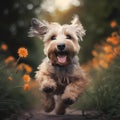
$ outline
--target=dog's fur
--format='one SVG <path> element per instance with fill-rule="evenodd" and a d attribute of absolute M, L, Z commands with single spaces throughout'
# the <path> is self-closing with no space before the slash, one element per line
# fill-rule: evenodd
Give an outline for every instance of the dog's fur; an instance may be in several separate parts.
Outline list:
<path fill-rule="evenodd" d="M 83 92 L 88 82 L 84 74 L 84 73 L 79 64 L 79 61 L 77 55 L 78 54 L 80 49 L 79 42 L 85 34 L 85 31 L 79 20 L 78 16 L 75 16 L 71 22 L 71 24 L 59 25 L 61 24 L 55 23 L 50 23 L 43 21 L 39 21 L 38 19 L 34 18 L 32 20 L 32 26 L 30 30 L 29 35 L 30 37 L 37 36 L 38 36 L 43 40 L 44 44 L 44 52 L 46 56 L 42 63 L 38 68 L 38 70 L 36 73 L 35 77 L 38 82 L 43 95 L 42 97 L 43 99 L 44 110 L 47 112 L 51 112 L 55 107 L 56 114 L 65 114 L 65 109 L 70 105 L 74 103 L 77 99 Z M 57 102 L 55 102 L 55 95 L 59 96 L 57 97 Z"/>

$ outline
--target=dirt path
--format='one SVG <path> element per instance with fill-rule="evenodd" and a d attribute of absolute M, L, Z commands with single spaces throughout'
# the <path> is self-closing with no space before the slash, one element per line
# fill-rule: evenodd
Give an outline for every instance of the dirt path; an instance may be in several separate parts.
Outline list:
<path fill-rule="evenodd" d="M 82 117 L 78 115 L 46 115 L 41 114 L 37 115 L 28 119 L 25 120 L 84 120 L 83 117 Z M 21 118 L 21 120 L 22 120 L 22 119 Z"/>
<path fill-rule="evenodd" d="M 81 111 L 73 110 L 68 110 L 66 115 L 55 115 L 55 113 L 53 112 L 48 114 L 43 112 L 43 111 L 36 110 L 32 110 L 32 111 L 22 113 L 21 115 L 16 115 L 10 116 L 12 117 L 8 120 L 85 120 L 82 118 L 85 118 L 81 115 Z"/>
<path fill-rule="evenodd" d="M 43 111 L 36 110 L 32 110 L 30 111 L 24 112 L 18 115 L 12 115 L 11 118 L 5 120 L 120 120 L 120 119 L 111 119 L 110 117 L 106 116 L 102 116 L 97 114 L 93 112 L 87 113 L 87 114 L 83 116 L 81 113 L 81 111 L 75 110 L 68 110 L 66 115 L 56 115 L 53 113 L 48 114 L 41 112 Z"/>

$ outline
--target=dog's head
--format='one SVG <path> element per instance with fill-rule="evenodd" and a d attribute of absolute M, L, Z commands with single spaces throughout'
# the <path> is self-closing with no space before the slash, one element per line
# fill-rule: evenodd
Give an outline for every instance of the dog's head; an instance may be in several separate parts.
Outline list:
<path fill-rule="evenodd" d="M 79 44 L 79 40 L 82 40 L 82 38 L 85 34 L 85 31 L 82 25 L 79 20 L 78 16 L 75 16 L 71 22 L 71 24 L 59 25 L 61 24 L 55 23 L 50 23 L 43 21 L 42 22 L 35 18 L 33 18 L 31 22 L 32 24 L 32 26 L 30 30 L 29 35 L 30 37 L 37 36 L 38 36 L 43 40 L 44 44 L 44 52 L 46 56 L 48 56 L 51 61 L 53 65 L 58 65 L 63 66 L 67 65 L 71 63 L 74 56 L 79 53 L 80 48 Z"/>

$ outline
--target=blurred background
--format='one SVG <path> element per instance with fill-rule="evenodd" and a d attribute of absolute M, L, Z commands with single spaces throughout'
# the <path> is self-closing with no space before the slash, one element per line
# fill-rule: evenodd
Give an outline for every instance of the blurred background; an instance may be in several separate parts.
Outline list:
<path fill-rule="evenodd" d="M 6 43 L 9 47 L 10 54 L 14 55 L 17 59 L 17 55 L 16 52 L 18 48 L 18 47 L 23 46 L 28 48 L 29 52 L 29 56 L 27 60 L 24 61 L 27 62 L 31 64 L 34 68 L 40 63 L 42 58 L 43 58 L 43 46 L 41 41 L 37 38 L 29 38 L 27 37 L 32 17 L 36 17 L 42 20 L 46 20 L 50 22 L 53 21 L 58 22 L 62 24 L 66 23 L 70 23 L 71 20 L 74 14 L 78 14 L 83 25 L 86 30 L 86 35 L 84 38 L 84 42 L 80 43 L 82 48 L 80 54 L 80 60 L 82 63 L 86 62 L 90 59 L 92 58 L 91 52 L 95 44 L 105 40 L 105 38 L 109 35 L 112 30 L 110 26 L 110 22 L 114 20 L 118 22 L 120 21 L 119 17 L 120 13 L 119 1 L 117 0 L 111 1 L 113 0 L 91 0 L 93 1 L 85 0 L 75 0 L 74 2 L 71 0 L 64 0 L 66 1 L 60 0 L 29 0 L 25 1 L 21 0 L 3 0 L 5 1 L 1 1 L 0 8 L 0 43 Z"/>
<path fill-rule="evenodd" d="M 34 72 L 37 70 L 37 67 L 41 62 L 44 57 L 43 48 L 43 44 L 41 40 L 37 37 L 31 38 L 28 37 L 28 32 L 31 25 L 31 20 L 33 17 L 37 18 L 51 22 L 58 22 L 61 24 L 69 24 L 75 14 L 79 15 L 80 20 L 84 27 L 86 31 L 86 35 L 83 42 L 80 42 L 81 50 L 79 54 L 80 62 L 82 66 L 88 74 L 92 82 L 81 99 L 78 102 L 75 107 L 82 111 L 91 110 L 97 110 L 100 114 L 103 113 L 108 115 L 120 117 L 120 95 L 118 94 L 120 90 L 120 75 L 119 77 L 120 69 L 120 13 L 119 0 L 57 0 L 5 0 L 0 2 L 0 58 L 1 62 L 0 63 L 0 113 L 3 119 L 6 115 L 12 115 L 10 114 L 17 111 L 16 107 L 23 109 L 29 106 L 34 103 L 28 104 L 30 99 L 33 98 L 33 102 L 37 97 L 37 101 L 40 97 L 38 92 L 32 90 L 28 92 L 29 86 L 22 91 L 20 86 L 24 85 L 24 82 L 20 83 L 22 78 L 26 84 L 26 79 L 24 80 L 23 74 L 27 72 L 23 71 L 18 73 L 16 71 L 16 65 L 14 69 L 9 65 L 4 65 L 4 60 L 9 56 L 14 56 L 17 61 L 19 59 L 16 64 L 24 63 L 24 68 L 26 63 L 31 66 L 32 70 L 26 73 L 29 75 L 34 79 Z M 28 55 L 26 59 L 20 59 L 18 58 L 20 57 L 17 52 L 19 47 L 25 47 L 28 51 Z M 31 85 L 33 89 L 35 85 L 36 86 L 33 79 Z M 18 80 L 13 84 L 8 82 L 14 82 L 13 77 Z M 18 92 L 15 88 L 19 88 Z M 13 88 L 13 91 L 8 90 Z M 8 79 L 10 81 L 5 81 Z M 29 81 L 27 78 L 27 82 Z"/>

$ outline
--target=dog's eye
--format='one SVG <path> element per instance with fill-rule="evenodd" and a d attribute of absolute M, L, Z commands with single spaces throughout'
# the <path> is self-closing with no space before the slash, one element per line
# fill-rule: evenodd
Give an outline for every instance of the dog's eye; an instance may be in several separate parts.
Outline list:
<path fill-rule="evenodd" d="M 56 38 L 56 36 L 54 35 L 53 36 L 52 35 L 50 39 L 52 40 L 55 40 Z"/>
<path fill-rule="evenodd" d="M 72 36 L 68 34 L 67 36 L 66 34 L 66 39 L 72 39 Z"/>

